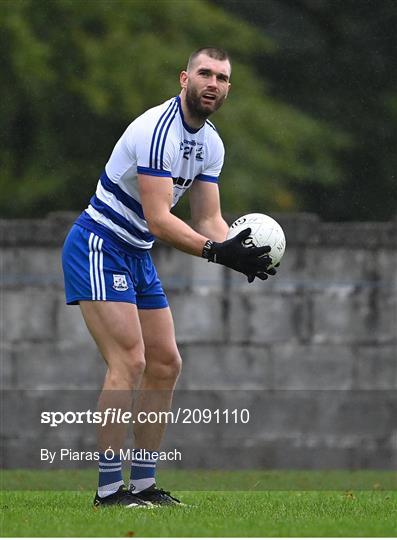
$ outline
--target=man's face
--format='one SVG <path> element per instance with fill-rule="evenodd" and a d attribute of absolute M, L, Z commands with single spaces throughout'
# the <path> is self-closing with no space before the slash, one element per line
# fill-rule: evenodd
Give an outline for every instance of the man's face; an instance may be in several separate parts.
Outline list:
<path fill-rule="evenodd" d="M 183 86 L 186 90 L 186 103 L 190 113 L 196 117 L 204 119 L 220 108 L 228 93 L 230 85 L 229 81 L 231 69 L 230 64 L 228 60 L 216 60 L 204 54 L 200 54 L 196 59 L 193 65 L 188 72 L 183 72 L 181 80 Z"/>

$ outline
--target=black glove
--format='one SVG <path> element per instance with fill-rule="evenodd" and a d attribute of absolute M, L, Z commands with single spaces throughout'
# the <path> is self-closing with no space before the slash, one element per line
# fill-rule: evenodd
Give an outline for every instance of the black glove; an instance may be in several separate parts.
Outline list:
<path fill-rule="evenodd" d="M 220 243 L 207 241 L 203 250 L 202 256 L 211 262 L 221 264 L 244 274 L 248 277 L 254 275 L 252 281 L 258 273 L 265 273 L 268 267 L 272 262 L 271 258 L 266 254 L 271 250 L 270 246 L 256 247 L 244 247 L 242 242 L 250 236 L 251 229 L 247 228 L 233 238 Z"/>
<path fill-rule="evenodd" d="M 253 274 L 247 275 L 248 282 L 251 283 L 254 281 L 255 277 L 257 277 L 262 280 L 264 280 L 268 279 L 268 275 L 274 276 L 277 272 L 275 268 L 280 266 L 280 263 L 277 263 L 274 267 L 266 269 L 265 271 L 258 271 L 257 273 Z"/>

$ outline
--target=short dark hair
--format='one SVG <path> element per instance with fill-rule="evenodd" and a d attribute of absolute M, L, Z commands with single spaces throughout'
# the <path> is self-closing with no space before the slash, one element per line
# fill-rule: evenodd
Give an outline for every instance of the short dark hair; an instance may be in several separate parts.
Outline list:
<path fill-rule="evenodd" d="M 204 47 L 199 49 L 198 49 L 191 54 L 189 58 L 187 66 L 187 70 L 191 69 L 192 66 L 197 57 L 201 54 L 204 54 L 212 58 L 223 61 L 228 60 L 231 66 L 231 62 L 230 55 L 224 49 L 212 47 Z"/>

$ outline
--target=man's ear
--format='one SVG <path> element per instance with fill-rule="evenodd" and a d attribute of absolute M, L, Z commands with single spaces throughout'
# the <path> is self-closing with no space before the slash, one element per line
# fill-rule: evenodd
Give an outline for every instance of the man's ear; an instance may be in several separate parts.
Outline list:
<path fill-rule="evenodd" d="M 186 71 L 182 71 L 180 74 L 180 82 L 181 88 L 185 88 L 187 87 L 188 79 L 188 75 Z"/>

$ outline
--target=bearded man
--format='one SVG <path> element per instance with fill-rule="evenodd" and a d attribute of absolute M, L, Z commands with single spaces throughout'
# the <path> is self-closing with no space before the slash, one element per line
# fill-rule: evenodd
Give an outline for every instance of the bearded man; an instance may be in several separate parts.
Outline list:
<path fill-rule="evenodd" d="M 100 411 L 111 409 L 131 410 L 134 390 L 140 391 L 134 407 L 139 412 L 168 411 L 181 366 L 172 317 L 165 294 L 150 256 L 150 250 L 156 238 L 184 252 L 233 269 L 246 275 L 251 283 L 256 276 L 262 279 L 275 273 L 268 255 L 269 247 L 247 249 L 242 243 L 251 231 L 247 229 L 231 240 L 226 240 L 228 226 L 221 214 L 218 180 L 224 160 L 224 146 L 214 126 L 207 118 L 224 103 L 230 88 L 231 62 L 227 53 L 220 49 L 207 47 L 197 50 L 190 56 L 187 69 L 180 73 L 181 94 L 145 112 L 130 124 L 115 146 L 87 208 L 78 218 L 66 238 L 63 251 L 63 264 L 67 305 L 79 305 L 85 322 L 107 365 L 107 372 L 98 405 Z M 137 422 L 134 426 L 135 445 L 129 484 L 125 487 L 122 475 L 120 453 L 125 441 L 127 426 L 118 424 L 100 426 L 98 433 L 99 461 L 99 484 L 93 505 L 120 505 L 129 508 L 179 504 L 178 500 L 155 485 L 156 458 L 164 432 L 165 424 Z M 171 213 L 172 208 L 187 190 L 190 196 L 191 226 Z"/>

